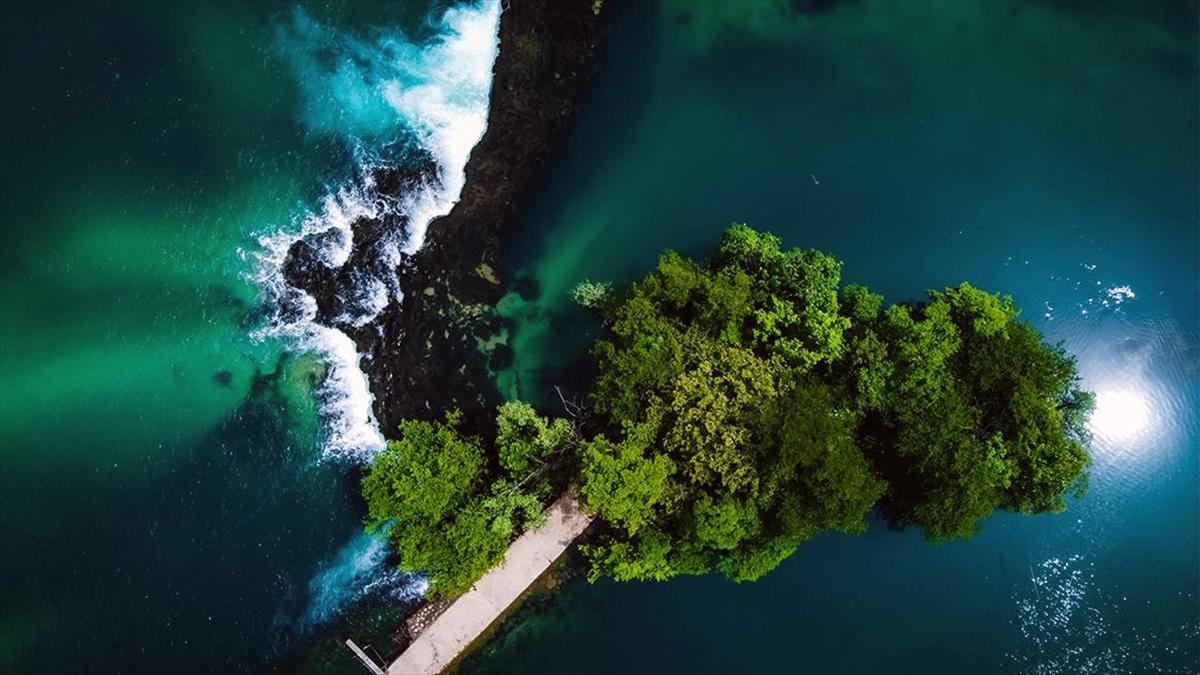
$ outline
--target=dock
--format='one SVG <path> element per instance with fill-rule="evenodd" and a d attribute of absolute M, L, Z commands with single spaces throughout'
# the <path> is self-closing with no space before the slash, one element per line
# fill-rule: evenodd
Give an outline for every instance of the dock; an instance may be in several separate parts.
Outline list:
<path fill-rule="evenodd" d="M 592 521 L 591 517 L 583 513 L 573 497 L 564 494 L 546 510 L 546 523 L 542 527 L 522 534 L 508 549 L 501 564 L 487 572 L 468 592 L 457 598 L 424 630 L 419 634 L 402 654 L 387 667 L 386 675 L 411 675 L 439 673 L 459 657 L 522 596 L 525 591 L 557 560 Z"/>

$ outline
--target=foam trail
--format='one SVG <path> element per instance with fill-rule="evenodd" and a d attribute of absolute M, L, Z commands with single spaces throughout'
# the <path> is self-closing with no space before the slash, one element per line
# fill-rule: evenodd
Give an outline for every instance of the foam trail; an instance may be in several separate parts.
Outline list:
<path fill-rule="evenodd" d="M 465 184 L 465 168 L 471 151 L 486 131 L 488 101 L 492 80 L 492 69 L 498 50 L 499 2 L 494 0 L 483 5 L 483 11 L 460 7 L 448 9 L 445 20 L 451 31 L 437 47 L 426 51 L 425 58 L 419 61 L 423 84 L 405 87 L 401 79 L 390 80 L 381 87 L 384 98 L 421 138 L 421 144 L 438 160 L 440 187 L 417 191 L 406 210 L 410 219 L 410 229 L 404 252 L 413 253 L 422 245 L 428 225 L 434 218 L 447 214 L 458 199 Z"/>
<path fill-rule="evenodd" d="M 280 37 L 305 97 L 304 123 L 313 133 L 351 137 L 368 155 L 373 155 L 397 140 L 396 128 L 403 130 L 404 139 L 428 152 L 438 166 L 435 178 L 404 196 L 396 208 L 408 218 L 408 229 L 400 250 L 410 254 L 421 248 L 430 221 L 447 213 L 460 196 L 465 180 L 465 168 L 470 152 L 485 132 L 493 67 L 499 47 L 500 0 L 487 1 L 448 8 L 438 24 L 438 35 L 424 44 L 415 44 L 402 34 L 382 34 L 368 41 L 330 31 L 297 9 L 290 29 Z"/>
<path fill-rule="evenodd" d="M 340 137 L 354 150 L 358 168 L 341 186 L 329 192 L 312 211 L 297 218 L 290 227 L 259 236 L 253 275 L 270 316 L 255 337 L 283 337 L 297 349 L 319 354 L 328 367 L 317 393 L 327 432 L 323 447 L 324 457 L 364 461 L 385 445 L 372 409 L 373 399 L 353 341 L 339 327 L 362 327 L 373 321 L 390 303 L 403 297 L 394 270 L 404 256 L 421 249 L 430 221 L 449 212 L 461 195 L 469 153 L 485 132 L 493 67 L 499 46 L 500 0 L 450 7 L 434 25 L 435 36 L 418 44 L 399 32 L 377 31 L 368 38 L 340 33 L 320 24 L 297 8 L 289 25 L 280 31 L 279 44 L 297 79 L 304 103 L 302 121 L 311 134 Z M 354 245 L 353 224 L 363 218 L 381 222 L 386 228 L 372 252 L 375 270 L 350 269 L 352 287 L 333 326 L 319 324 L 315 299 L 288 284 L 282 272 L 291 246 L 301 240 L 308 242 L 327 266 L 337 269 L 347 264 Z M 375 169 L 397 166 L 416 157 L 433 166 L 403 194 L 381 195 L 374 181 Z"/>
<path fill-rule="evenodd" d="M 327 368 L 317 393 L 326 429 L 323 450 L 324 456 L 364 460 L 384 447 L 385 443 L 372 409 L 373 398 L 354 343 L 346 334 L 335 328 L 318 323 L 316 300 L 307 293 L 288 284 L 283 274 L 284 263 L 292 243 L 316 234 L 323 234 L 319 251 L 324 263 L 339 268 L 349 257 L 352 240 L 351 223 L 360 218 L 376 217 L 378 201 L 371 199 L 374 186 L 368 183 L 354 188 L 345 188 L 324 198 L 321 211 L 304 215 L 297 231 L 281 231 L 259 237 L 255 280 L 271 313 L 266 325 L 254 333 L 255 338 L 276 337 L 286 339 L 296 350 L 319 353 Z"/>
<path fill-rule="evenodd" d="M 350 604 L 368 595 L 380 594 L 401 602 L 414 601 L 422 597 L 428 587 L 428 581 L 422 576 L 385 568 L 389 549 L 385 537 L 358 533 L 340 549 L 333 559 L 324 565 L 309 583 L 310 602 L 301 619 L 301 625 L 309 627 L 321 624 L 335 617 Z"/>

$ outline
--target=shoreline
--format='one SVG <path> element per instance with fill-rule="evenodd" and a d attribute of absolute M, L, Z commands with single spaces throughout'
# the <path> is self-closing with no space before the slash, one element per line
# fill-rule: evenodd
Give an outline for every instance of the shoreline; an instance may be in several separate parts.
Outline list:
<path fill-rule="evenodd" d="M 375 401 L 375 412 L 385 437 L 402 418 L 439 418 L 447 409 L 462 408 L 466 427 L 481 431 L 491 409 L 500 402 L 490 372 L 503 366 L 504 347 L 485 355 L 477 346 L 500 331 L 503 324 L 493 311 L 494 304 L 511 288 L 497 274 L 503 242 L 544 173 L 578 107 L 578 101 L 591 74 L 603 30 L 604 12 L 594 13 L 592 0 L 512 0 L 500 16 L 500 49 L 494 67 L 486 132 L 470 153 L 463 192 L 449 214 L 430 223 L 425 246 L 402 264 L 398 274 L 406 296 L 385 309 L 377 321 L 352 335 L 360 350 Z"/>
<path fill-rule="evenodd" d="M 547 510 L 548 521 L 544 526 L 524 533 L 510 545 L 502 562 L 490 570 L 465 593 L 449 601 L 429 624 L 415 636 L 407 647 L 386 669 L 386 673 L 435 673 L 450 669 L 476 646 L 482 643 L 503 619 L 511 614 L 521 601 L 547 572 L 574 544 L 591 523 L 594 517 L 584 514 L 572 495 L 566 494 L 557 499 Z"/>
<path fill-rule="evenodd" d="M 512 287 L 497 275 L 505 237 L 513 227 L 557 152 L 578 108 L 595 61 L 605 26 L 605 12 L 596 10 L 592 0 L 508 0 L 500 16 L 499 49 L 493 69 L 486 130 L 469 155 L 463 190 L 449 213 L 430 222 L 423 248 L 403 258 L 396 272 L 404 298 L 387 306 L 375 320 L 361 327 L 337 326 L 354 341 L 374 400 L 373 409 L 384 437 L 392 436 L 401 419 L 439 419 L 448 409 L 462 409 L 464 431 L 481 435 L 494 434 L 494 408 L 502 401 L 491 374 L 504 366 L 506 345 L 486 353 L 479 347 L 502 330 L 504 323 L 493 307 Z M 306 250 L 298 247 L 290 256 L 289 282 L 311 293 L 327 318 L 338 301 L 339 274 L 305 258 Z M 432 168 L 399 167 L 375 173 L 381 195 L 401 195 Z M 400 620 L 375 636 L 359 644 L 378 642 L 385 652 L 414 640 L 406 623 L 426 603 L 418 601 L 405 609 Z M 380 222 L 364 218 L 352 224 L 356 253 L 369 250 L 381 230 Z M 339 642 L 350 636 L 339 630 Z M 510 606 L 493 618 L 508 615 Z"/>
<path fill-rule="evenodd" d="M 462 409 L 466 429 L 478 434 L 490 433 L 489 411 L 501 402 L 492 374 L 512 360 L 508 345 L 492 347 L 505 325 L 493 307 L 511 288 L 497 274 L 504 238 L 526 205 L 534 186 L 543 176 L 579 106 L 579 101 L 596 59 L 607 16 L 593 0 L 506 0 L 499 19 L 499 49 L 493 66 L 486 129 L 467 159 L 462 192 L 448 213 L 429 222 L 422 247 L 390 267 L 403 295 L 360 326 L 341 319 L 344 292 L 354 287 L 354 270 L 385 272 L 376 248 L 397 225 L 375 216 L 360 217 L 349 225 L 353 246 L 346 263 L 333 268 L 324 261 L 317 246 L 302 237 L 291 244 L 281 271 L 288 284 L 309 294 L 316 303 L 318 324 L 334 327 L 352 340 L 373 401 L 372 410 L 384 438 L 404 419 L 433 419 L 452 409 Z M 431 158 L 410 165 L 376 169 L 370 179 L 380 197 L 400 200 L 439 170 Z"/>

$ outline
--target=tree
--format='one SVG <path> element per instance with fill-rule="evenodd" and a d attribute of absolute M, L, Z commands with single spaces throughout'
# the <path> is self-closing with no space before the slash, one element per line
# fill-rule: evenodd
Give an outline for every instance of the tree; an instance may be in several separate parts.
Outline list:
<path fill-rule="evenodd" d="M 883 298 L 858 285 L 838 290 L 841 263 L 818 251 L 781 250 L 779 239 L 737 224 L 724 234 L 712 260 L 702 264 L 665 251 L 654 270 L 598 306 L 608 332 L 593 348 L 600 368 L 590 399 L 608 430 L 584 445 L 579 482 L 584 503 L 608 525 L 601 537 L 585 549 L 596 575 L 625 579 L 659 579 L 718 570 L 738 581 L 755 579 L 777 566 L 802 542 L 822 531 L 864 532 L 866 512 L 878 502 L 894 523 L 919 525 L 932 542 L 968 536 L 998 507 L 1025 513 L 1062 510 L 1066 491 L 1080 485 L 1088 462 L 1085 425 L 1093 399 L 1080 389 L 1074 361 L 1019 318 L 1012 300 L 963 285 L 930 293 L 928 303 L 883 306 Z"/>
<path fill-rule="evenodd" d="M 571 478 L 577 480 L 583 504 L 603 522 L 599 536 L 583 549 L 592 566 L 590 577 L 651 580 L 718 571 L 737 581 L 755 580 L 781 564 L 801 543 L 823 532 L 863 533 L 868 511 L 877 505 L 894 524 L 919 526 L 931 542 L 970 537 L 996 509 L 1035 514 L 1064 510 L 1066 493 L 1082 491 L 1089 462 L 1087 422 L 1095 397 L 1081 388 L 1074 359 L 1060 346 L 1047 345 L 1009 299 L 964 284 L 929 293 L 927 301 L 889 305 L 862 285 L 839 288 L 841 263 L 818 251 L 782 250 L 778 238 L 735 224 L 722 238 L 711 261 L 696 262 L 667 250 L 650 273 L 621 291 L 588 281 L 578 293 L 604 320 L 606 335 L 593 346 L 599 370 L 588 399 L 599 431 L 585 440 L 571 422 L 541 417 L 530 405 L 512 401 L 499 407 L 492 442 L 460 433 L 457 411 L 440 422 L 406 421 L 363 479 L 370 531 L 386 531 L 405 569 L 429 573 L 434 595 L 458 594 L 500 559 L 514 536 L 542 521 L 542 505 Z"/>
<path fill-rule="evenodd" d="M 501 466 L 513 477 L 522 477 L 535 468 L 543 464 L 548 456 L 563 449 L 575 441 L 575 429 L 565 418 L 551 420 L 538 415 L 531 405 L 518 401 L 510 401 L 498 407 L 496 445 Z"/>
<path fill-rule="evenodd" d="M 611 284 L 607 283 L 590 281 L 585 279 L 571 289 L 570 294 L 572 300 L 585 309 L 601 310 L 610 299 L 612 294 Z"/>
<path fill-rule="evenodd" d="M 650 454 L 656 425 L 644 423 L 638 427 L 625 430 L 622 441 L 615 443 L 601 435 L 585 443 L 582 456 L 581 485 L 583 500 L 595 505 L 604 520 L 634 535 L 653 518 L 656 507 L 668 500 L 672 477 L 677 469 L 670 458 L 661 454 Z"/>
<path fill-rule="evenodd" d="M 863 516 L 883 490 L 853 438 L 855 414 L 832 404 L 832 395 L 804 375 L 817 365 L 833 362 L 842 351 L 842 333 L 851 322 L 840 314 L 837 287 L 840 264 L 818 252 L 780 251 L 778 239 L 737 225 L 724 235 L 715 260 L 704 266 L 668 251 L 660 257 L 657 269 L 603 309 L 610 336 L 595 346 L 601 369 L 590 400 L 606 416 L 620 440 L 597 439 L 586 446 L 580 480 L 584 502 L 612 527 L 588 552 L 595 573 L 623 579 L 653 579 L 718 570 L 739 581 L 757 578 L 777 566 L 801 541 L 824 529 L 863 530 Z"/>
<path fill-rule="evenodd" d="M 476 495 L 482 486 L 486 461 L 480 439 L 458 432 L 459 412 L 446 414 L 445 422 L 405 421 L 400 424 L 400 440 L 389 441 L 385 450 L 378 454 L 363 481 L 362 491 L 368 507 L 368 531 L 385 531 L 399 555 L 401 569 L 425 572 L 431 578 L 431 594 L 442 596 L 455 594 L 464 590 L 482 573 L 499 561 L 507 542 L 507 538 L 492 527 L 492 519 Z"/>
<path fill-rule="evenodd" d="M 735 270 L 745 273 L 752 281 L 752 295 L 755 307 L 752 332 L 755 340 L 786 359 L 790 365 L 806 370 L 819 363 L 831 361 L 841 353 L 843 331 L 849 326 L 849 321 L 839 313 L 838 289 L 841 263 L 820 251 L 780 250 L 780 239 L 768 233 L 759 233 L 743 224 L 736 224 L 726 231 L 717 249 L 713 264 L 715 270 Z"/>
<path fill-rule="evenodd" d="M 895 522 L 920 525 L 933 542 L 972 535 L 980 521 L 999 508 L 1030 514 L 1065 509 L 1064 493 L 1082 482 L 1089 459 L 1083 444 L 1086 440 L 1085 421 L 1092 405 L 1091 394 L 1080 389 L 1074 361 L 1059 347 L 1047 346 L 1033 327 L 1020 319 L 1011 299 L 984 292 L 965 283 L 957 287 L 931 292 L 929 303 L 911 307 L 895 305 L 873 318 L 868 311 L 858 316 L 860 336 L 848 352 L 860 355 L 877 335 L 887 355 L 872 344 L 874 369 L 890 374 L 880 396 L 861 396 L 867 411 L 871 454 L 889 485 L 886 511 Z M 862 369 L 859 361 L 843 366 L 843 373 Z M 843 307 L 855 307 L 855 298 L 846 298 Z M 855 379 L 850 388 L 862 390 Z"/>
<path fill-rule="evenodd" d="M 548 488 L 549 484 L 531 479 L 543 477 L 539 466 L 551 455 L 574 441 L 574 430 L 566 420 L 548 420 L 537 415 L 529 405 L 513 401 L 498 408 L 496 450 L 504 473 L 490 471 L 486 447 L 480 438 L 459 432 L 460 413 L 448 412 L 443 422 L 402 421 L 398 440 L 389 441 L 385 450 L 377 455 L 363 480 L 362 492 L 368 506 L 368 531 L 385 533 L 397 552 L 401 569 L 426 573 L 430 579 L 430 595 L 445 597 L 461 593 L 490 568 L 499 563 L 510 541 L 525 529 L 538 526 L 544 519 L 540 488 Z"/>
<path fill-rule="evenodd" d="M 364 480 L 362 489 L 371 522 L 377 524 L 390 520 L 401 521 L 438 521 L 455 512 L 473 495 L 481 480 L 486 461 L 479 438 L 461 435 L 457 429 L 462 415 L 456 411 L 446 414 L 444 423 L 409 420 L 401 421 L 399 440 L 388 441 L 386 450 L 376 456 Z"/>

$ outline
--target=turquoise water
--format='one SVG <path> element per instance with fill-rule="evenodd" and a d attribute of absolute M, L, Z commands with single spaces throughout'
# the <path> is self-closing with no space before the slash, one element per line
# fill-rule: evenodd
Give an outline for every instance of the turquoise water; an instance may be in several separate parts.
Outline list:
<path fill-rule="evenodd" d="M 1197 44 L 1195 7 L 1118 3 L 808 3 L 774 4 L 665 2 L 611 7 L 612 39 L 581 118 L 510 250 L 509 271 L 537 282 L 537 298 L 508 297 L 503 310 L 516 321 L 514 367 L 499 378 L 507 391 L 533 398 L 553 384 L 580 387 L 581 355 L 598 328 L 568 303 L 567 290 L 581 278 L 623 281 L 643 273 L 664 246 L 702 256 L 732 220 L 772 230 L 791 245 L 827 250 L 846 262 L 842 276 L 901 301 L 963 280 L 1011 294 L 1035 326 L 1077 355 L 1085 383 L 1099 394 L 1090 493 L 1060 516 L 995 516 L 972 541 L 929 548 L 916 532 L 890 532 L 877 520 L 863 537 L 828 535 L 807 544 L 778 570 L 754 584 L 737 585 L 715 576 L 652 584 L 576 583 L 544 605 L 513 620 L 465 669 L 472 672 L 1195 672 L 1200 660 L 1200 412 Z"/>
<path fill-rule="evenodd" d="M 497 11 L 493 2 L 446 10 L 446 3 L 80 3 L 10 7 L 3 28 L 5 158 L 0 213 L 0 534 L 0 672 L 242 672 L 322 662 L 308 648 L 327 633 L 341 636 L 348 611 L 366 597 L 379 600 L 376 619 L 404 606 L 420 582 L 387 570 L 384 545 L 361 534 L 356 467 L 379 437 L 353 345 L 342 334 L 309 322 L 304 299 L 280 284 L 278 250 L 305 232 L 344 231 L 348 215 L 395 210 L 374 197 L 363 167 L 401 163 L 417 150 L 431 154 L 443 172 L 405 213 L 415 222 L 444 208 L 486 115 Z M 420 231 L 397 232 L 393 245 L 419 245 Z M 363 290 L 372 302 L 385 280 L 362 279 Z"/>
<path fill-rule="evenodd" d="M 1198 215 L 1196 11 L 1186 5 L 945 3 L 605 4 L 613 34 L 578 125 L 509 246 L 509 270 L 537 281 L 538 298 L 508 297 L 501 309 L 515 320 L 515 367 L 497 378 L 503 390 L 538 400 L 552 383 L 578 388 L 586 345 L 597 328 L 566 303 L 565 291 L 583 276 L 618 281 L 638 275 L 666 245 L 699 256 L 732 219 L 775 230 L 790 244 L 823 248 L 846 261 L 844 275 L 900 300 L 962 279 L 1012 293 L 1038 327 L 1079 355 L 1085 381 L 1101 394 L 1091 494 L 1058 517 L 996 516 L 973 541 L 929 549 L 917 536 L 875 526 L 864 537 L 826 537 L 810 543 L 776 572 L 752 586 L 706 577 L 655 584 L 577 584 L 510 622 L 466 667 L 480 672 L 943 671 L 1197 670 L 1200 617 Z M 383 546 L 361 534 L 356 469 L 380 438 L 352 344 L 312 322 L 304 299 L 278 283 L 279 252 L 299 236 L 324 234 L 336 260 L 350 216 L 396 217 L 398 206 L 376 196 L 363 171 L 429 152 L 439 163 L 438 181 L 403 208 L 417 222 L 447 207 L 486 106 L 496 3 L 446 10 L 446 3 L 83 3 L 10 8 L 3 31 L 5 159 L 0 195 L 0 672 L 225 672 L 357 669 L 335 639 L 384 633 L 421 582 L 387 570 Z M 402 288 L 362 275 L 345 322 L 366 321 Z M 383 256 L 419 245 L 420 230 L 398 231 Z"/>

